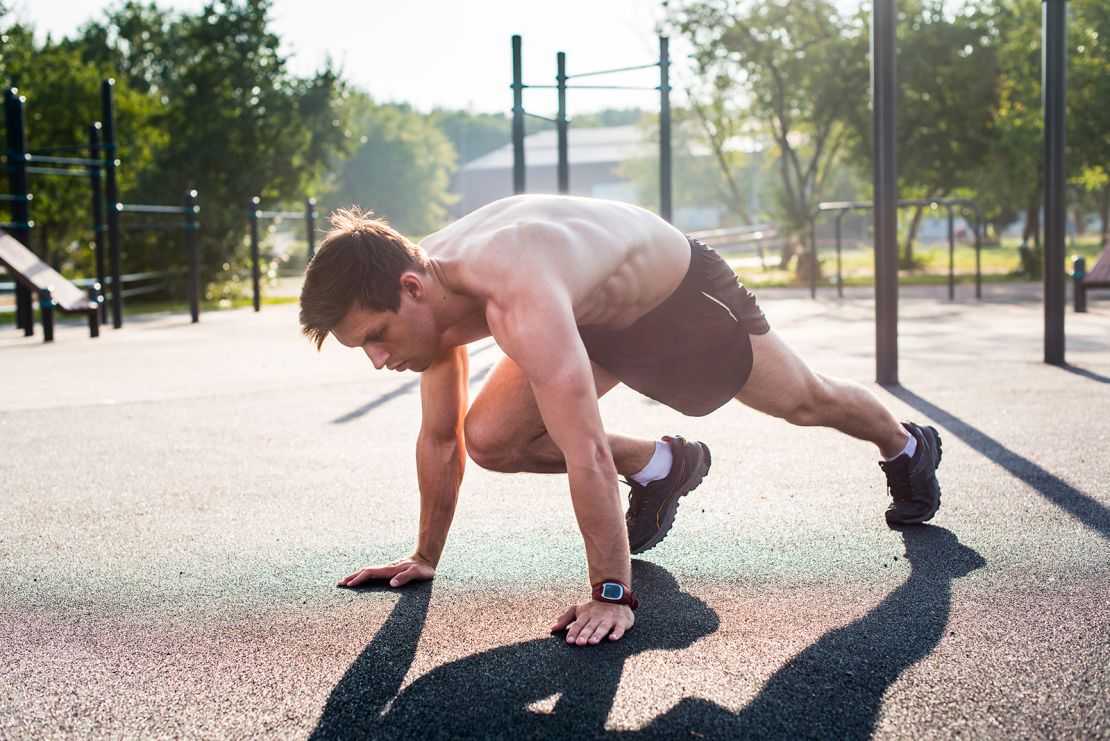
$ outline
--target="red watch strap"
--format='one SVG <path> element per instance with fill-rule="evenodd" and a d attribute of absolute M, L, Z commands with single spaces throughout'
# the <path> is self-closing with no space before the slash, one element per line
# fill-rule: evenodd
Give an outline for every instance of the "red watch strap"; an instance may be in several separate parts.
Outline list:
<path fill-rule="evenodd" d="M 613 604 L 623 604 L 627 605 L 633 610 L 637 609 L 639 602 L 637 598 L 630 588 L 621 581 L 614 579 L 606 579 L 592 585 L 592 599 Z M 618 600 L 607 599 L 602 596 L 602 588 L 605 583 L 612 583 L 619 584 L 623 590 L 623 596 Z"/>

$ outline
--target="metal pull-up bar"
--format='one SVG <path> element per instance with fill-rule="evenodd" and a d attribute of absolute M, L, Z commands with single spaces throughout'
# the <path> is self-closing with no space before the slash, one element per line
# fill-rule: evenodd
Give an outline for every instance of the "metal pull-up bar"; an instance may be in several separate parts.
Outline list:
<path fill-rule="evenodd" d="M 316 198 L 306 198 L 304 211 L 272 210 L 268 211 L 259 209 L 261 198 L 255 195 L 251 200 L 248 212 L 250 227 L 250 248 L 252 267 L 253 308 L 255 312 L 260 311 L 261 294 L 260 285 L 261 281 L 259 223 L 260 219 L 298 219 L 306 221 L 307 257 L 310 261 L 315 253 Z"/>
<path fill-rule="evenodd" d="M 530 116 L 556 124 L 558 143 L 557 183 L 559 194 L 569 193 L 569 164 L 567 134 L 569 123 L 566 110 L 566 91 L 570 89 L 660 91 L 660 215 L 669 222 L 672 221 L 672 163 L 669 69 L 669 39 L 665 36 L 659 36 L 660 50 L 659 60 L 654 63 L 586 72 L 572 75 L 566 75 L 566 55 L 562 51 L 557 54 L 556 85 L 527 85 L 522 81 L 521 37 L 515 34 L 512 38 L 513 64 L 513 79 L 512 88 L 514 97 L 512 134 L 513 144 L 513 190 L 516 195 L 525 192 L 525 179 L 524 116 Z M 660 84 L 655 86 L 601 85 L 569 85 L 568 80 L 641 70 L 650 68 L 660 68 Z M 558 112 L 555 120 L 529 113 L 523 108 L 523 91 L 527 88 L 558 90 Z"/>

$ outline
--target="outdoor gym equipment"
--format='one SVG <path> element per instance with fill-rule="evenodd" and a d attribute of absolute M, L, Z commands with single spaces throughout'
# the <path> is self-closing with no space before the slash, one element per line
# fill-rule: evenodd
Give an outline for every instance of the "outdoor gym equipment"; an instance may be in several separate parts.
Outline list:
<path fill-rule="evenodd" d="M 563 194 L 569 193 L 568 122 L 566 111 L 566 90 L 571 89 L 614 90 L 658 90 L 660 95 L 660 215 L 668 222 L 672 222 L 672 160 L 669 75 L 670 65 L 668 36 L 659 36 L 659 60 L 648 64 L 566 75 L 566 53 L 557 52 L 556 85 L 529 85 L 522 82 L 521 35 L 512 35 L 513 68 L 513 112 L 512 127 L 513 157 L 513 193 L 518 194 L 526 192 L 524 136 L 525 132 L 524 117 L 528 116 L 556 124 L 558 159 L 557 171 L 558 193 Z M 658 67 L 660 71 L 660 83 L 657 87 L 612 85 L 568 84 L 568 80 L 653 68 Z M 557 117 L 553 119 L 527 112 L 523 106 L 523 91 L 528 88 L 557 90 L 558 104 Z"/>
<path fill-rule="evenodd" d="M 976 261 L 975 280 L 976 299 L 982 299 L 981 274 L 981 237 L 983 218 L 980 207 L 970 199 L 929 198 L 925 199 L 898 200 L 898 208 L 915 206 L 935 208 L 941 204 L 947 208 L 948 226 L 947 230 L 949 259 L 948 282 L 948 297 L 951 302 L 955 299 L 955 278 L 954 257 L 955 243 L 954 208 L 961 205 L 975 212 L 975 225 L 974 229 Z M 835 240 L 837 260 L 837 281 L 838 297 L 843 297 L 841 226 L 842 219 L 849 211 L 872 209 L 874 204 L 868 201 L 848 201 L 844 202 L 821 202 L 810 213 L 810 227 L 811 247 L 809 257 L 811 299 L 816 297 L 818 262 L 816 228 L 819 215 L 826 212 L 835 212 Z"/>
<path fill-rule="evenodd" d="M 252 275 L 253 307 L 255 312 L 260 311 L 260 288 L 261 272 L 260 268 L 259 225 L 259 219 L 303 219 L 306 225 L 307 253 L 307 258 L 311 259 L 315 253 L 315 237 L 316 201 L 313 197 L 306 199 L 304 212 L 290 211 L 268 211 L 260 210 L 260 197 L 256 196 L 251 199 L 251 204 L 248 210 L 250 223 L 250 246 L 252 265 Z"/>
<path fill-rule="evenodd" d="M 10 204 L 11 221 L 0 223 L 0 228 L 8 229 L 17 240 L 29 249 L 31 229 L 35 226 L 29 210 L 34 197 L 29 184 L 29 175 L 46 175 L 88 177 L 91 189 L 96 273 L 97 304 L 104 304 L 103 290 L 111 285 L 111 312 L 113 328 L 121 328 L 123 321 L 123 296 L 120 249 L 121 231 L 185 229 L 188 249 L 190 308 L 193 323 L 199 321 L 199 282 L 196 191 L 188 191 L 185 206 L 119 203 L 117 177 L 118 160 L 114 118 L 114 80 L 107 79 L 101 85 L 102 123 L 95 122 L 89 125 L 89 139 L 87 145 L 65 145 L 28 149 L 24 106 L 26 99 L 14 88 L 7 90 L 5 96 L 6 155 L 10 193 L 0 198 Z M 28 335 L 33 334 L 34 318 L 30 287 L 17 280 L 16 295 L 16 325 Z M 185 217 L 181 224 L 120 224 L 120 213 L 134 213 L 180 214 Z M 87 157 L 57 156 L 51 152 L 87 151 Z M 104 232 L 108 235 L 108 256 L 105 260 Z"/>

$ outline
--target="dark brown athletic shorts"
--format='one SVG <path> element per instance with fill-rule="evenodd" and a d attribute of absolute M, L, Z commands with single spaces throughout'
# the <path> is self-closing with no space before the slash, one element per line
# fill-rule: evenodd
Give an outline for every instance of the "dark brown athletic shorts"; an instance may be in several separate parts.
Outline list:
<path fill-rule="evenodd" d="M 580 325 L 579 332 L 590 359 L 612 373 L 629 387 L 686 415 L 703 416 L 722 406 L 740 390 L 750 375 L 753 361 L 749 335 L 767 334 L 770 327 L 753 294 L 742 285 L 733 271 L 715 251 L 694 239 L 688 237 L 691 249 L 690 266 L 681 284 L 664 302 L 621 331 Z"/>

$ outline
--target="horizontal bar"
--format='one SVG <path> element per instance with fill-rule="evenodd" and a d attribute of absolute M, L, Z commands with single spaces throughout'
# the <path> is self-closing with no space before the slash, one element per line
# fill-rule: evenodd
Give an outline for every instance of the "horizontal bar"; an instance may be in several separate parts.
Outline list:
<path fill-rule="evenodd" d="M 551 118 L 536 114 L 524 111 L 524 115 L 541 120 L 552 123 L 558 123 L 557 119 Z"/>
<path fill-rule="evenodd" d="M 93 171 L 87 170 L 76 170 L 60 168 L 38 167 L 29 166 L 21 168 L 27 173 L 31 174 L 52 175 L 73 176 L 88 177 L 93 175 Z"/>
<path fill-rule="evenodd" d="M 5 194 L 0 194 L 0 202 L 24 202 L 33 200 L 33 194 L 28 193 L 26 194 L 17 194 L 13 195 Z"/>
<path fill-rule="evenodd" d="M 567 85 L 566 89 L 583 89 L 606 90 L 652 91 L 658 91 L 660 86 L 633 86 L 611 85 Z"/>
<path fill-rule="evenodd" d="M 163 278 L 173 274 L 173 271 L 152 271 L 141 273 L 121 275 L 121 283 L 125 285 L 131 283 L 159 278 Z M 97 282 L 97 278 L 78 278 L 70 281 L 75 285 L 79 287 L 87 288 L 92 286 Z M 14 291 L 16 283 L 12 282 L 0 282 L 0 293 L 9 293 Z M 110 294 L 110 290 L 105 286 L 105 292 Z"/>
<path fill-rule="evenodd" d="M 188 228 L 186 223 L 163 223 L 135 224 L 120 225 L 121 230 L 125 232 L 160 231 L 177 231 L 184 230 Z"/>
<path fill-rule="evenodd" d="M 189 210 L 187 207 L 179 206 L 158 205 L 130 204 L 116 203 L 116 210 L 120 212 L 160 214 L 187 214 Z"/>
<path fill-rule="evenodd" d="M 256 211 L 255 214 L 257 218 L 284 219 L 303 219 L 307 216 L 305 212 L 291 211 Z"/>
<path fill-rule="evenodd" d="M 29 150 L 29 153 L 35 155 L 46 152 L 65 151 L 87 151 L 90 145 L 86 144 L 84 145 L 62 145 L 39 147 Z"/>
<path fill-rule="evenodd" d="M 106 161 L 95 159 L 47 156 L 37 155 L 28 153 L 24 155 L 24 159 L 28 162 L 34 163 L 64 165 L 94 167 L 105 167 Z"/>
<path fill-rule="evenodd" d="M 32 220 L 28 222 L 0 222 L 0 228 L 9 229 L 29 229 L 35 227 L 35 222 Z"/>
<path fill-rule="evenodd" d="M 128 298 L 132 296 L 156 292 L 164 290 L 167 284 L 163 283 L 149 286 L 126 289 L 121 291 L 121 298 Z"/>
<path fill-rule="evenodd" d="M 570 79 L 608 74 L 652 68 L 660 66 L 658 62 L 648 64 L 619 68 L 567 75 L 565 79 Z"/>

